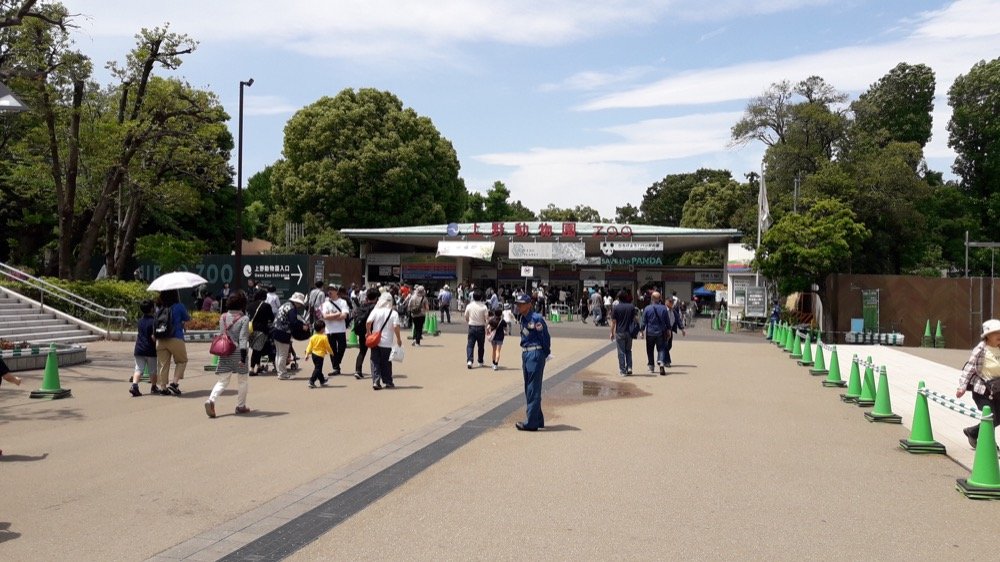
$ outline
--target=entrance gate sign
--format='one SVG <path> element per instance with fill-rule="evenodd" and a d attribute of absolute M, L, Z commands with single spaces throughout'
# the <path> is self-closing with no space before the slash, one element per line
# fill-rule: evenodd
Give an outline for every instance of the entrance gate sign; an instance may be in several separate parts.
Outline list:
<path fill-rule="evenodd" d="M 600 258 L 602 265 L 658 266 L 663 265 L 663 242 L 644 242 L 622 241 L 609 242 L 605 241 L 600 244 L 602 254 Z"/>

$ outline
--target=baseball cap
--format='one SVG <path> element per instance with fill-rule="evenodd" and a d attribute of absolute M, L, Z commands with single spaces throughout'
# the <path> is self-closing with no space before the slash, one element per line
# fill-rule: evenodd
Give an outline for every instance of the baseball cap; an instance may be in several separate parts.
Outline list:
<path fill-rule="evenodd" d="M 522 293 L 516 297 L 515 302 L 517 304 L 529 304 L 532 302 L 531 298 L 528 294 Z"/>

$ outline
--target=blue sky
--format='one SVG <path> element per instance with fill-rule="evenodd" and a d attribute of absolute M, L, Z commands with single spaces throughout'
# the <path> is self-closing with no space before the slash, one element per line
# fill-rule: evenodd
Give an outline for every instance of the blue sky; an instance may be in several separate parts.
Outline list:
<path fill-rule="evenodd" d="M 173 31 L 190 35 L 201 44 L 176 73 L 196 87 L 214 90 L 232 117 L 235 137 L 239 81 L 254 78 L 254 87 L 245 90 L 244 180 L 281 157 L 284 125 L 296 110 L 347 88 L 372 87 L 393 92 L 408 107 L 429 118 L 456 149 L 468 189 L 485 192 L 497 179 L 506 183 L 515 198 L 537 212 L 551 202 L 560 207 L 590 205 L 607 218 L 627 202 L 638 206 L 647 187 L 667 174 L 689 172 L 701 167 L 726 168 L 737 178 L 759 168 L 764 146 L 728 147 L 729 131 L 752 96 L 759 95 L 773 82 L 819 75 L 853 99 L 899 62 L 928 64 L 937 74 L 933 137 L 925 152 L 931 168 L 949 173 L 955 155 L 947 148 L 947 91 L 956 76 L 967 72 L 975 62 L 1000 57 L 1000 0 L 393 0 L 240 0 L 63 0 L 72 13 L 80 14 L 75 43 L 101 69 L 107 60 L 122 60 L 139 28 L 170 24 Z"/>

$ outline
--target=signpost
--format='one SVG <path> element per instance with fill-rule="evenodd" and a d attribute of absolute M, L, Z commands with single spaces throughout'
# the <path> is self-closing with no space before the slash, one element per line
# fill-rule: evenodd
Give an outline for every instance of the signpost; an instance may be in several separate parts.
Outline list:
<path fill-rule="evenodd" d="M 746 317 L 767 317 L 766 291 L 765 287 L 752 286 L 746 288 L 745 313 Z"/>

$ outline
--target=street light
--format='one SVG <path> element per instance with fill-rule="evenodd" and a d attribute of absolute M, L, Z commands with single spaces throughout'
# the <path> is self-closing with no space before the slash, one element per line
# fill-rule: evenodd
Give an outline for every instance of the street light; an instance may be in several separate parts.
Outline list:
<path fill-rule="evenodd" d="M 239 86 L 238 136 L 238 162 L 237 171 L 236 224 L 235 258 L 234 279 L 234 289 L 243 289 L 242 259 L 242 212 L 243 208 L 242 193 L 242 171 L 243 149 L 243 118 L 244 96 L 244 86 L 249 87 L 253 85 L 255 79 L 251 78 L 246 81 L 240 81 Z"/>
<path fill-rule="evenodd" d="M 26 111 L 29 109 L 27 105 L 15 96 L 14 94 L 7 86 L 0 82 L 0 112 L 17 112 Z"/>

